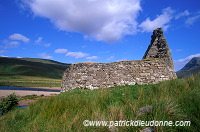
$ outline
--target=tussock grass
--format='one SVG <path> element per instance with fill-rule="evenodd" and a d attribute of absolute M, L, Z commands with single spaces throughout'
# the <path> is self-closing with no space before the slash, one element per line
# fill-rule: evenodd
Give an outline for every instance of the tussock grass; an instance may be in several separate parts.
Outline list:
<path fill-rule="evenodd" d="M 200 107 L 199 103 L 200 97 L 200 74 L 182 79 L 178 79 L 167 81 L 154 85 L 145 85 L 123 86 L 105 89 L 92 90 L 76 89 L 62 93 L 54 97 L 50 97 L 45 99 L 41 99 L 29 107 L 9 112 L 8 114 L 0 118 L 0 131 L 25 131 L 29 132 L 36 131 L 72 131 L 76 132 L 81 131 L 109 131 L 109 127 L 87 127 L 83 126 L 83 120 L 103 120 L 108 121 L 131 120 L 138 120 L 149 121 L 153 120 L 160 121 L 191 121 L 191 126 L 179 127 L 172 126 L 170 127 L 154 127 L 155 131 L 172 132 L 181 131 L 188 132 L 200 130 L 200 113 L 199 115 Z M 138 116 L 137 113 L 138 109 L 147 106 L 153 106 L 153 109 L 151 113 Z M 116 127 L 120 131 L 138 131 L 146 127 Z"/>

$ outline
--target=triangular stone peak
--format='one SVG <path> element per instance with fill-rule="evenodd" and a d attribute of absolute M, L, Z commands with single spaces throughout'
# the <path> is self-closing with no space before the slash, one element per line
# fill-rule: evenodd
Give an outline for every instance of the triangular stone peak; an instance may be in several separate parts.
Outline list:
<path fill-rule="evenodd" d="M 163 33 L 162 28 L 158 28 L 153 31 L 153 36 L 152 34 L 151 39 L 152 37 L 151 42 L 143 58 L 144 59 L 162 58 L 168 58 L 168 59 L 170 58 L 171 60 L 171 55 L 170 50 L 167 43 Z"/>

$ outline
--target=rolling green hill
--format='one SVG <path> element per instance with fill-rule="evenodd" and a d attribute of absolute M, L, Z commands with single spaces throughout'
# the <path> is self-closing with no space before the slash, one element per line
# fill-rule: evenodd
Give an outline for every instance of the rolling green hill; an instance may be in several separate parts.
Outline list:
<path fill-rule="evenodd" d="M 16 86 L 35 87 L 60 87 L 63 73 L 70 64 L 67 64 L 45 59 L 27 58 L 16 58 L 0 57 L 0 86 Z"/>
<path fill-rule="evenodd" d="M 176 72 L 178 78 L 187 77 L 185 76 L 190 76 L 191 74 L 195 74 L 199 72 L 200 72 L 200 57 L 195 57 L 193 58 L 180 70 Z"/>
<path fill-rule="evenodd" d="M 62 63 L 51 60 L 44 59 L 28 58 L 16 58 L 0 57 L 0 76 L 6 76 L 17 75 L 30 76 L 41 77 L 57 79 L 61 79 L 64 71 L 69 65 L 69 64 Z"/>

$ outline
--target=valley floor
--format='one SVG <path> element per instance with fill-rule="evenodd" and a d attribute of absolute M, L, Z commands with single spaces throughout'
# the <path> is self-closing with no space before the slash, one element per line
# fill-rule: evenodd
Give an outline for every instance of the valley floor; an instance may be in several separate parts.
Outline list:
<path fill-rule="evenodd" d="M 61 85 L 61 83 L 62 79 L 56 79 L 41 77 L 28 76 L 18 75 L 7 75 L 5 76 L 1 75 L 0 78 L 0 86 L 9 86 L 26 87 L 41 87 L 45 88 L 52 87 L 60 87 Z"/>
<path fill-rule="evenodd" d="M 59 92 L 53 92 L 39 91 L 27 91 L 23 90 L 25 91 L 21 90 L 0 90 L 0 99 L 6 97 L 11 94 L 14 93 L 18 96 L 22 96 L 33 95 L 41 96 L 39 95 L 49 96 L 61 93 Z"/>
<path fill-rule="evenodd" d="M 40 91 L 36 91 L 20 90 L 0 90 L 0 99 L 5 98 L 9 95 L 15 93 L 18 97 L 29 96 L 34 95 L 41 96 L 45 97 L 54 96 L 60 93 L 61 92 L 56 92 Z M 36 99 L 37 100 L 33 99 L 26 99 L 22 100 L 18 102 L 18 106 L 29 105 L 34 102 L 38 100 Z M 46 90 L 60 90 L 60 87 L 35 87 L 33 88 L 38 88 Z"/>

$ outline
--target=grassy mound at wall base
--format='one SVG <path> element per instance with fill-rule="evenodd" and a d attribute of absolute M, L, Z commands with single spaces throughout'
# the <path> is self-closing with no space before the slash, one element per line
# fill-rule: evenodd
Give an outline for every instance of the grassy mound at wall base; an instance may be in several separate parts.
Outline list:
<path fill-rule="evenodd" d="M 24 131 L 28 132 L 51 131 L 75 131 L 73 132 L 83 131 L 87 132 L 94 131 L 109 131 L 108 126 L 93 127 L 89 126 L 87 127 L 83 125 L 83 120 L 100 121 L 109 121 L 132 120 L 136 120 L 149 121 L 153 120 L 160 121 L 191 121 L 191 126 L 182 126 L 154 127 L 156 132 L 174 132 L 178 131 L 191 132 L 195 132 L 200 130 L 200 107 L 199 103 L 200 99 L 200 73 L 199 75 L 188 77 L 190 78 L 178 79 L 164 82 L 154 85 L 145 85 L 123 86 L 105 89 L 92 90 L 76 89 L 62 93 L 54 97 L 40 100 L 29 107 L 12 111 L 1 117 L 0 118 L 0 131 Z M 138 131 L 147 128 L 143 126 L 135 127 L 130 126 L 122 127 L 117 127 L 118 131 Z M 138 109 L 146 106 L 153 106 L 152 112 L 148 114 L 144 114 L 140 116 L 137 116 Z"/>

